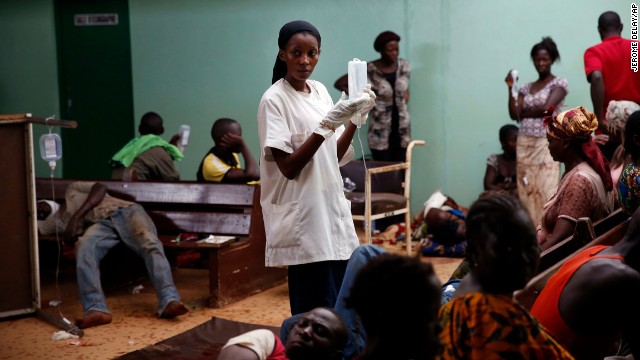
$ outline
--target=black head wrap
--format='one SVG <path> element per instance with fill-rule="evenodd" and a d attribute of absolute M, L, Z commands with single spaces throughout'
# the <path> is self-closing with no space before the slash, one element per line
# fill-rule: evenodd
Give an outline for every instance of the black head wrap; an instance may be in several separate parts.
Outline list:
<path fill-rule="evenodd" d="M 395 33 L 391 31 L 387 31 L 380 33 L 376 38 L 374 42 L 374 48 L 377 52 L 381 52 L 384 47 L 388 42 L 395 41 L 400 41 L 400 36 Z"/>
<path fill-rule="evenodd" d="M 298 21 L 293 21 L 286 24 L 280 29 L 278 40 L 279 49 L 284 49 L 292 36 L 300 32 L 307 32 L 313 35 L 318 40 L 318 47 L 320 47 L 321 41 L 321 37 L 317 29 L 311 24 L 302 20 L 296 20 Z M 273 69 L 272 84 L 285 76 L 287 72 L 286 63 L 277 57 Z"/>

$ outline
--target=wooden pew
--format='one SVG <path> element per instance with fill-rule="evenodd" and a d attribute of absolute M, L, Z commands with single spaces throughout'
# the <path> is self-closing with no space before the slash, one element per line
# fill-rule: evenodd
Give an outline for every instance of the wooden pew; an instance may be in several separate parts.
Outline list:
<path fill-rule="evenodd" d="M 205 253 L 208 257 L 210 298 L 209 305 L 213 307 L 220 307 L 271 287 L 286 280 L 286 269 L 265 267 L 265 234 L 260 199 L 260 185 L 200 183 L 192 182 L 139 182 L 99 181 L 107 187 L 109 194 L 128 200 L 137 202 L 144 207 L 157 227 L 159 237 L 163 244 L 168 257 L 180 250 L 190 249 Z M 36 178 L 36 191 L 38 199 L 52 199 L 55 192 L 55 200 L 62 201 L 67 185 L 76 180 L 54 179 L 52 190 L 51 180 L 47 178 Z M 176 243 L 177 236 L 183 233 L 191 233 L 235 236 L 237 240 L 221 244 L 213 244 L 181 241 Z"/>
<path fill-rule="evenodd" d="M 541 253 L 540 260 L 537 272 L 541 273 L 555 264 L 564 259 L 596 238 L 606 233 L 610 230 L 627 220 L 630 217 L 619 208 L 604 218 L 599 220 L 592 224 L 589 218 L 579 218 L 573 235 L 563 240 L 557 244 Z"/>
<path fill-rule="evenodd" d="M 542 290 L 551 276 L 569 259 L 578 253 L 589 247 L 597 245 L 613 245 L 622 239 L 627 229 L 630 218 L 628 215 L 624 216 L 611 214 L 615 216 L 611 219 L 623 220 L 615 225 L 612 221 L 612 226 L 608 230 L 579 248 L 564 258 L 560 260 L 535 276 L 528 282 L 524 289 L 515 292 L 514 297 L 521 305 L 530 310 L 537 296 Z"/>

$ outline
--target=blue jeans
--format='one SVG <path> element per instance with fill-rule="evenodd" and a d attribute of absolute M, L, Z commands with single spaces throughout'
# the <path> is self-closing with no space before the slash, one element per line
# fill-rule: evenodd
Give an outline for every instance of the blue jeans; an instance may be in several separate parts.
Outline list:
<path fill-rule="evenodd" d="M 121 241 L 144 259 L 149 276 L 155 289 L 159 304 L 158 315 L 160 315 L 171 301 L 181 301 L 173 282 L 171 268 L 163 250 L 163 246 L 157 236 L 157 231 L 151 219 L 140 205 L 135 204 L 126 208 L 121 208 L 112 213 L 109 217 L 91 225 L 79 239 L 76 245 L 77 279 L 80 293 L 80 299 L 85 313 L 94 310 L 109 313 L 101 285 L 99 264 L 108 251 Z"/>
<path fill-rule="evenodd" d="M 387 252 L 377 245 L 359 245 L 354 251 L 348 261 L 344 277 L 338 295 L 334 310 L 339 314 L 347 329 L 348 335 L 348 340 L 343 352 L 343 359 L 350 359 L 361 352 L 364 348 L 366 340 L 366 334 L 359 318 L 355 310 L 346 306 L 345 300 L 349 297 L 350 291 L 359 270 L 373 258 Z M 299 318 L 303 314 L 298 314 L 284 320 L 280 329 L 280 338 L 285 345 L 289 333 Z"/>

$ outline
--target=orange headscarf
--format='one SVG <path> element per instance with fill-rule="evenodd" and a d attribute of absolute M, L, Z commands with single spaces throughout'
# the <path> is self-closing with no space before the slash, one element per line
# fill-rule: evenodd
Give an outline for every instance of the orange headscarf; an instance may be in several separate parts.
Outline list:
<path fill-rule="evenodd" d="M 606 190 L 609 191 L 613 189 L 613 185 L 607 160 L 598 147 L 591 139 L 591 134 L 598 126 L 597 116 L 580 105 L 578 107 L 564 111 L 553 117 L 545 117 L 545 125 L 547 125 L 547 134 L 552 137 L 565 141 L 580 143 L 583 152 L 586 158 L 587 163 L 599 174 L 604 184 Z"/>

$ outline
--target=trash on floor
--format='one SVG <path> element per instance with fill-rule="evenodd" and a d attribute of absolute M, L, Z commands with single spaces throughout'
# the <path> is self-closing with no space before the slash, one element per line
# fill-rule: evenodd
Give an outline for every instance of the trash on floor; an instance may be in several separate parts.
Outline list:
<path fill-rule="evenodd" d="M 56 341 L 60 340 L 69 339 L 76 339 L 80 338 L 78 336 L 62 330 L 55 332 L 52 336 L 52 340 Z"/>

